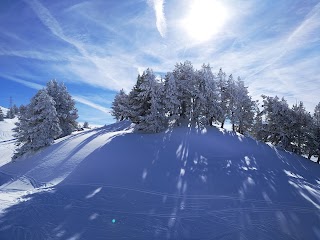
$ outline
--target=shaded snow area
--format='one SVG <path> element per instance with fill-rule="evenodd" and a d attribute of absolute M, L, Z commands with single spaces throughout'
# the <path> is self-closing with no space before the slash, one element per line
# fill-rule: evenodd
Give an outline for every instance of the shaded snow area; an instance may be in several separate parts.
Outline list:
<path fill-rule="evenodd" d="M 259 239 L 320 239 L 320 166 L 303 158 L 231 132 L 220 130 L 216 128 L 198 129 L 191 127 L 178 127 L 159 134 L 144 134 L 134 133 L 129 122 L 121 122 L 109 126 L 78 133 L 60 140 L 53 145 L 32 156 L 5 165 L 0 168 L 0 206 L 2 210 L 0 221 L 0 239 L 74 239 Z"/>
<path fill-rule="evenodd" d="M 4 119 L 4 121 L 0 121 L 0 166 L 1 166 L 9 162 L 10 162 L 14 152 L 15 146 L 15 140 L 13 136 L 14 132 L 11 130 L 16 127 L 14 123 L 18 122 L 18 118 L 13 118 L 15 119 Z M 6 109 L 1 107 L 1 108 L 5 114 L 6 113 Z"/>

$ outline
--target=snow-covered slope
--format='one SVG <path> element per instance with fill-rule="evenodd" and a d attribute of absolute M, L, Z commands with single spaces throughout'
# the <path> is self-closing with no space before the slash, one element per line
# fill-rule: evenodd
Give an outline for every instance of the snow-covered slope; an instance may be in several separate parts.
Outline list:
<path fill-rule="evenodd" d="M 4 121 L 0 121 L 0 166 L 1 166 L 11 161 L 15 146 L 14 143 L 13 131 L 11 130 L 15 127 L 15 123 L 19 120 L 16 118 L 12 119 L 4 119 Z M 4 108 L 0 106 L 5 116 L 8 110 L 9 109 Z"/>
<path fill-rule="evenodd" d="M 101 128 L 79 133 L 65 138 L 35 155 L 15 162 L 6 164 L 0 168 L 0 206 L 3 210 L 0 220 L 0 239 L 243 239 L 320 239 L 320 166 L 301 157 L 232 133 L 214 128 L 200 129 L 185 127 L 178 127 L 159 134 L 143 134 L 133 133 L 129 122 L 121 122 Z"/>

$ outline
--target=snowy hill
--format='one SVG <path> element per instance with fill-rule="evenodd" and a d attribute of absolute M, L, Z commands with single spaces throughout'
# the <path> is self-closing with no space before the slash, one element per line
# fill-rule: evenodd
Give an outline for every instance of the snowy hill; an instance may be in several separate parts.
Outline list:
<path fill-rule="evenodd" d="M 199 129 L 192 127 L 178 127 L 159 134 L 143 134 L 133 133 L 129 122 L 122 122 L 68 136 L 33 156 L 0 167 L 0 205 L 2 209 L 0 220 L 0 239 L 174 239 L 320 239 L 320 166 L 303 158 L 231 132 L 220 130 L 216 128 Z"/>
<path fill-rule="evenodd" d="M 15 127 L 15 123 L 19 120 L 16 118 L 12 119 L 4 119 L 4 121 L 0 121 L 0 166 L 4 165 L 6 163 L 10 162 L 14 151 L 15 146 L 14 143 L 13 131 L 11 130 Z M 9 109 L 0 106 L 0 107 L 3 112 L 5 116 L 8 110 Z"/>

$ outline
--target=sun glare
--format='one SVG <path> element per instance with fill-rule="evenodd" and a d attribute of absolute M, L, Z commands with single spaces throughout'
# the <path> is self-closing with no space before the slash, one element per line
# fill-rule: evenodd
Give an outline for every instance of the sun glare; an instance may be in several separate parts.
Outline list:
<path fill-rule="evenodd" d="M 216 0 L 193 0 L 190 6 L 186 17 L 182 23 L 183 27 L 191 38 L 197 41 L 204 41 L 208 40 L 217 33 L 219 32 L 227 20 L 228 18 L 228 10 L 225 5 L 220 2 Z"/>

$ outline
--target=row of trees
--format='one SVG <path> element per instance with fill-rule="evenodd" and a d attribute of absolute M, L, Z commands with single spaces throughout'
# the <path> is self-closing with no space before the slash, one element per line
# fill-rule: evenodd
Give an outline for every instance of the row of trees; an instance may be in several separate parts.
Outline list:
<path fill-rule="evenodd" d="M 17 158 L 27 152 L 34 151 L 53 143 L 54 139 L 60 138 L 71 134 L 73 130 L 77 128 L 78 125 L 76 121 L 78 117 L 77 110 L 75 107 L 75 103 L 64 84 L 63 83 L 59 83 L 55 80 L 52 80 L 47 83 L 46 88 L 39 90 L 27 106 L 20 108 L 19 120 L 14 130 L 18 148 L 17 148 L 13 158 Z"/>
<path fill-rule="evenodd" d="M 190 62 L 187 61 L 176 65 L 173 71 L 167 73 L 164 79 L 158 80 L 152 70 L 148 69 L 138 76 L 137 82 L 129 94 L 127 94 L 122 90 L 115 97 L 112 107 L 112 115 L 118 120 L 129 119 L 136 124 L 136 128 L 142 130 L 149 132 L 159 132 L 171 124 L 181 124 L 184 122 L 194 122 L 204 125 L 211 125 L 216 122 L 220 122 L 223 128 L 226 119 L 230 119 L 234 130 L 243 133 L 248 130 L 253 121 L 255 103 L 248 94 L 248 91 L 241 79 L 234 80 L 232 74 L 227 78 L 226 74 L 220 69 L 217 75 L 213 74 L 210 65 L 203 65 L 200 70 L 195 70 Z"/>
<path fill-rule="evenodd" d="M 287 102 L 284 98 L 280 99 L 277 97 L 271 97 L 263 95 L 263 103 L 261 111 L 257 112 L 253 126 L 251 130 L 252 134 L 256 139 L 274 144 L 282 147 L 287 150 L 298 154 L 307 155 L 309 159 L 314 155 L 318 155 L 318 160 L 320 157 L 319 155 L 320 151 L 320 103 L 316 106 L 313 114 L 307 111 L 306 110 L 302 102 L 295 104 L 290 108 Z"/>
<path fill-rule="evenodd" d="M 249 134 L 260 140 L 273 143 L 300 154 L 306 154 L 310 157 L 319 153 L 320 140 L 319 135 L 320 127 L 318 113 L 312 115 L 305 110 L 302 103 L 290 109 L 284 99 L 280 100 L 276 97 L 275 98 L 264 96 L 262 110 L 258 108 L 258 101 L 253 101 L 244 83 L 239 77 L 235 80 L 232 74 L 227 77 L 226 73 L 221 70 L 216 75 L 212 71 L 210 65 L 203 65 L 200 70 L 195 70 L 191 62 L 187 62 L 176 64 L 173 72 L 168 72 L 163 79 L 157 79 L 152 70 L 148 69 L 138 76 L 137 81 L 132 90 L 127 94 L 122 90 L 116 95 L 112 105 L 112 115 L 119 121 L 129 119 L 136 124 L 134 128 L 147 132 L 159 132 L 171 125 L 180 125 L 184 123 L 194 122 L 202 126 L 218 124 L 223 128 L 226 118 L 230 120 L 233 130 L 243 134 Z"/>

